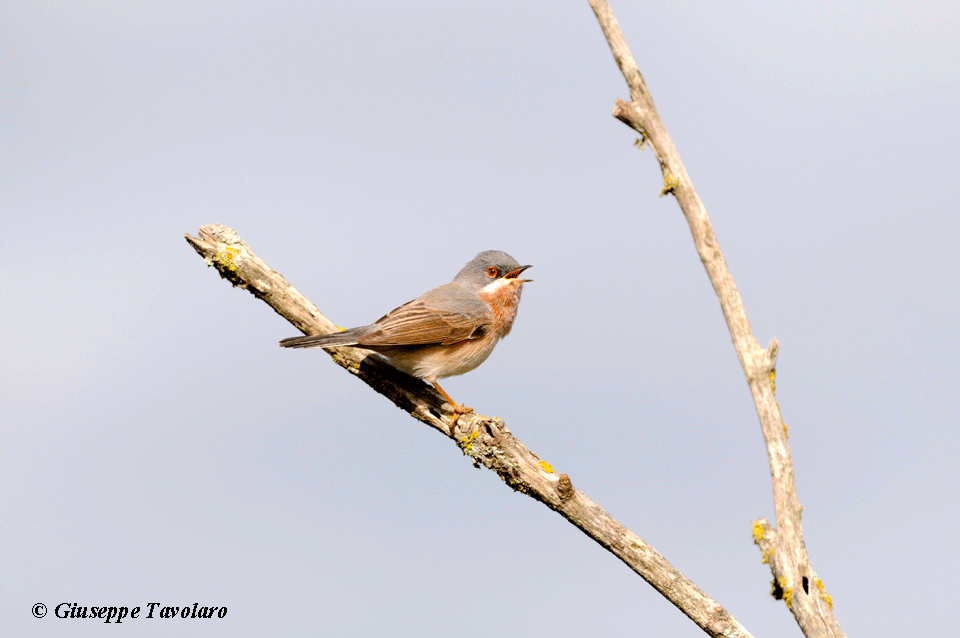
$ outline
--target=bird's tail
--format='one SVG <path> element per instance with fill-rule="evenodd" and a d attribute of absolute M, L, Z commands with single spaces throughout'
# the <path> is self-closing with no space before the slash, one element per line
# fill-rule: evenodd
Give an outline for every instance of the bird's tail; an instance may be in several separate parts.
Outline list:
<path fill-rule="evenodd" d="M 280 347 L 293 348 L 324 348 L 340 346 L 348 346 L 357 344 L 357 338 L 356 329 L 352 329 L 325 335 L 314 335 L 294 337 L 284 339 L 279 342 Z"/>

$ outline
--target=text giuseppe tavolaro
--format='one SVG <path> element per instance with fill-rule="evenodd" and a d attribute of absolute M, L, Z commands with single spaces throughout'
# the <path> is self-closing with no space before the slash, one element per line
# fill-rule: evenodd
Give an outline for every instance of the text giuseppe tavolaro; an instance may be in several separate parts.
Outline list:
<path fill-rule="evenodd" d="M 59 618 L 87 618 L 100 619 L 107 623 L 113 622 L 120 623 L 126 618 L 191 618 L 224 618 L 227 613 L 227 606 L 198 606 L 197 602 L 190 607 L 165 606 L 161 607 L 159 603 L 148 603 L 144 609 L 144 613 L 141 617 L 141 607 L 135 607 L 131 609 L 125 606 L 116 607 L 112 606 L 92 607 L 79 606 L 75 603 L 61 603 L 55 607 L 55 616 Z"/>

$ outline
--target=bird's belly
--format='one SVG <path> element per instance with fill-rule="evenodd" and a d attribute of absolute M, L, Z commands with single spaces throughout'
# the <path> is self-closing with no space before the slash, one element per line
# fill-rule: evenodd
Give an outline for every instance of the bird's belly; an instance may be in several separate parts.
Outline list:
<path fill-rule="evenodd" d="M 424 347 L 392 348 L 388 351 L 380 350 L 395 366 L 413 376 L 423 379 L 435 379 L 459 375 L 473 370 L 485 361 L 493 350 L 497 342 L 496 338 L 465 341 L 451 346 L 432 346 Z"/>

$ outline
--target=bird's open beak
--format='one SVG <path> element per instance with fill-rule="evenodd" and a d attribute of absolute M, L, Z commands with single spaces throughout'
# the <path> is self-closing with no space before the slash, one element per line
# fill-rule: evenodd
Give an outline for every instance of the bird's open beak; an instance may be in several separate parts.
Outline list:
<path fill-rule="evenodd" d="M 505 279 L 518 279 L 519 275 L 532 266 L 530 265 L 525 265 L 513 271 L 507 273 L 502 276 Z M 534 281 L 527 279 L 523 279 L 521 280 L 517 280 L 521 283 Z"/>

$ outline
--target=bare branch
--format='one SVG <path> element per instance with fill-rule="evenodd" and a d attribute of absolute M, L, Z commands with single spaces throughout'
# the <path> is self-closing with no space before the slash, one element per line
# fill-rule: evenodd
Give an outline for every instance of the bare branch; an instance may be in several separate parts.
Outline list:
<path fill-rule="evenodd" d="M 676 149 L 661 120 L 641 74 L 626 44 L 616 19 L 605 0 L 589 0 L 615 59 L 629 87 L 632 101 L 628 103 L 617 100 L 613 115 L 639 133 L 654 150 L 663 174 L 664 188 L 660 195 L 673 192 L 689 225 L 697 251 L 717 295 L 758 412 L 770 462 L 777 527 L 776 531 L 763 519 L 755 523 L 753 536 L 774 576 L 774 593 L 784 600 L 807 637 L 844 635 L 832 612 L 832 601 L 809 562 L 802 537 L 801 510 L 795 491 L 793 463 L 787 440 L 787 434 L 775 396 L 774 380 L 778 344 L 775 338 L 765 350 L 761 348 L 754 337 L 739 293 L 723 257 L 705 209 L 695 190 Z"/>
<path fill-rule="evenodd" d="M 635 571 L 711 636 L 734 638 L 750 638 L 750 634 L 725 609 L 686 578 L 655 550 L 617 521 L 585 495 L 574 488 L 568 475 L 557 473 L 513 436 L 502 420 L 470 413 L 452 424 L 453 410 L 432 387 L 395 369 L 380 356 L 358 348 L 344 347 L 329 351 L 334 360 L 408 413 L 452 439 L 477 467 L 484 466 L 494 471 L 513 489 L 531 497 L 557 512 Z M 205 262 L 236 286 L 247 289 L 306 334 L 328 334 L 338 329 L 278 273 L 270 268 L 242 242 L 234 230 L 220 225 L 200 227 L 199 238 L 184 235 Z"/>

